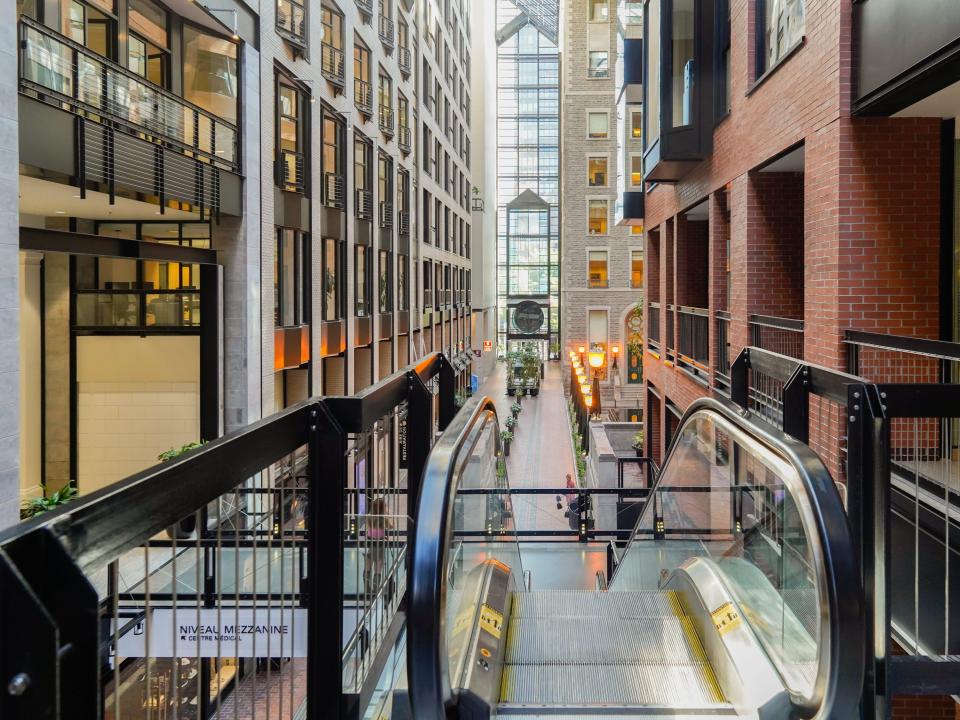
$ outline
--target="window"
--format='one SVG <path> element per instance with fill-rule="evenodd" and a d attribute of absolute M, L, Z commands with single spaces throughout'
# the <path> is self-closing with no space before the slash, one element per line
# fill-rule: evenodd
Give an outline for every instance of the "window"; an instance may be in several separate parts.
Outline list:
<path fill-rule="evenodd" d="M 730 110 L 731 105 L 730 86 L 731 23 L 730 12 L 730 0 L 717 0 L 715 12 L 716 33 L 715 48 L 716 46 L 714 101 L 716 120 L 723 118 Z"/>
<path fill-rule="evenodd" d="M 608 0 L 589 0 L 589 21 L 607 21 L 609 12 L 608 5 Z"/>
<path fill-rule="evenodd" d="M 392 107 L 392 83 L 389 76 L 382 72 L 378 75 L 378 105 L 380 116 L 380 125 L 382 129 L 389 130 L 392 134 L 394 122 Z"/>
<path fill-rule="evenodd" d="M 378 194 L 380 211 L 379 222 L 381 227 L 388 228 L 393 227 L 393 213 L 394 209 L 392 200 L 393 196 L 393 159 L 381 152 L 378 156 Z"/>
<path fill-rule="evenodd" d="M 623 18 L 624 25 L 633 25 L 642 24 L 643 20 L 643 4 L 642 0 L 626 0 L 624 7 Z"/>
<path fill-rule="evenodd" d="M 321 6 L 321 72 L 336 84 L 342 87 L 344 83 L 344 59 L 343 16 L 326 6 Z"/>
<path fill-rule="evenodd" d="M 635 249 L 631 251 L 631 287 L 636 289 L 643 288 L 643 283 L 644 260 L 642 250 Z"/>
<path fill-rule="evenodd" d="M 690 125 L 692 121 L 693 103 L 695 16 L 695 0 L 673 0 L 671 25 L 672 31 L 672 60 L 671 93 L 672 102 L 671 123 L 674 128 Z"/>
<path fill-rule="evenodd" d="M 339 320 L 342 316 L 342 288 L 339 287 L 338 280 L 341 275 L 340 267 L 343 243 L 333 238 L 325 238 L 323 242 L 323 255 L 322 259 L 323 267 L 322 289 L 323 295 L 323 320 L 328 321 Z"/>
<path fill-rule="evenodd" d="M 757 30 L 758 34 L 757 49 L 757 77 L 773 67 L 803 39 L 805 17 L 804 0 L 757 0 Z"/>
<path fill-rule="evenodd" d="M 598 234 L 602 235 L 607 233 L 608 215 L 608 199 L 590 199 L 588 202 L 588 230 L 589 234 L 594 235 Z"/>
<path fill-rule="evenodd" d="M 592 187 L 601 187 L 607 185 L 607 169 L 608 159 L 606 156 L 588 157 L 588 184 Z"/>
<path fill-rule="evenodd" d="M 608 138 L 609 128 L 609 116 L 607 112 L 603 111 L 588 111 L 587 123 L 588 127 L 588 138 L 593 139 L 604 139 Z"/>
<path fill-rule="evenodd" d="M 608 287 L 608 251 L 604 250 L 588 250 L 588 286 L 591 288 L 604 288 Z"/>
<path fill-rule="evenodd" d="M 100 12 L 95 8 L 75 0 L 64 3 L 64 8 L 62 12 L 62 31 L 68 38 L 105 57 L 113 58 L 113 45 L 112 40 L 114 33 L 112 19 L 107 15 Z M 112 2 L 93 2 L 111 15 L 115 12 Z"/>
<path fill-rule="evenodd" d="M 183 78 L 184 98 L 232 124 L 237 124 L 238 117 L 237 106 L 238 83 L 237 74 L 237 45 L 227 40 L 202 33 L 186 23 L 183 28 Z"/>
<path fill-rule="evenodd" d="M 356 135 L 354 145 L 354 169 L 355 209 L 357 217 L 369 219 L 372 213 L 372 201 L 370 189 L 372 183 L 370 175 L 372 171 L 371 160 L 371 146 L 360 135 Z"/>
<path fill-rule="evenodd" d="M 356 43 L 354 49 L 354 103 L 362 110 L 369 114 L 372 110 L 372 94 L 370 82 L 370 54 L 368 49 Z"/>
<path fill-rule="evenodd" d="M 279 33 L 286 38 L 292 40 L 297 44 L 302 46 L 306 44 L 306 20 L 305 3 L 301 0 L 277 0 L 276 27 Z"/>
<path fill-rule="evenodd" d="M 368 317 L 371 311 L 370 282 L 371 249 L 363 245 L 355 245 L 355 317 Z"/>
<path fill-rule="evenodd" d="M 638 154 L 630 154 L 630 184 L 635 187 L 642 187 L 642 156 Z"/>
<path fill-rule="evenodd" d="M 275 258 L 274 292 L 275 300 L 275 326 L 280 327 L 290 327 L 299 325 L 304 322 L 303 282 L 304 270 L 303 254 L 304 236 L 301 232 L 286 228 L 277 228 L 277 244 Z"/>
<path fill-rule="evenodd" d="M 392 302 L 391 271 L 391 253 L 386 250 L 379 250 L 378 272 L 378 290 L 379 312 L 391 312 L 393 304 Z"/>
<path fill-rule="evenodd" d="M 647 6 L 647 15 L 644 22 L 645 39 L 644 43 L 645 49 L 644 100 L 644 113 L 647 125 L 644 141 L 644 148 L 652 147 L 660 138 L 660 102 L 661 52 L 660 35 L 661 21 L 660 16 L 661 0 L 651 0 Z"/>
<path fill-rule="evenodd" d="M 638 140 L 642 140 L 642 130 L 643 114 L 641 110 L 637 109 L 630 110 L 630 126 L 629 130 L 631 139 Z"/>
<path fill-rule="evenodd" d="M 590 51 L 588 55 L 589 62 L 588 69 L 588 76 L 591 78 L 608 78 L 608 53 L 605 51 Z"/>
<path fill-rule="evenodd" d="M 409 310 L 408 285 L 408 276 L 409 258 L 404 255 L 398 255 L 397 266 L 397 310 L 402 311 Z"/>
<path fill-rule="evenodd" d="M 342 143 L 342 127 L 339 121 L 324 110 L 323 116 L 322 137 L 323 196 L 322 200 L 327 206 L 343 208 L 343 174 L 341 149 Z"/>
<path fill-rule="evenodd" d="M 423 281 L 423 295 L 422 304 L 425 309 L 431 308 L 433 304 L 432 299 L 431 285 L 432 279 L 432 263 L 428 260 L 424 260 L 422 265 L 423 269 L 422 273 Z"/>
<path fill-rule="evenodd" d="M 302 192 L 304 188 L 304 156 L 301 150 L 301 128 L 302 98 L 298 90 L 279 79 L 277 86 L 277 135 L 276 142 L 278 170 L 278 184 L 282 189 L 292 192 Z"/>
<path fill-rule="evenodd" d="M 591 350 L 595 348 L 606 350 L 608 337 L 608 314 L 607 310 L 594 310 L 592 309 L 588 311 L 588 345 Z"/>
<path fill-rule="evenodd" d="M 168 87 L 169 49 L 167 28 L 168 20 L 166 11 L 149 0 L 131 0 L 128 6 L 128 66 L 133 72 L 162 87 Z"/>

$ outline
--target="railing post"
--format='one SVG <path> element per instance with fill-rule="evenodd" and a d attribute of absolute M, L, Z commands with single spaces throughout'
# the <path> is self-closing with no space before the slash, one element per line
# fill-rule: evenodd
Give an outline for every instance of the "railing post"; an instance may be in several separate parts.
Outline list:
<path fill-rule="evenodd" d="M 800 364 L 795 369 L 785 384 L 783 391 L 783 431 L 805 444 L 809 442 L 809 369 L 806 365 Z"/>
<path fill-rule="evenodd" d="M 309 438 L 307 554 L 308 622 L 307 720 L 339 720 L 342 713 L 340 705 L 342 680 L 344 538 L 345 491 L 348 478 L 346 435 L 322 401 L 311 407 L 309 418 Z M 331 685 L 337 690 L 330 692 Z"/>
<path fill-rule="evenodd" d="M 432 394 L 414 369 L 407 373 L 408 384 L 407 415 L 407 514 L 409 519 L 415 517 L 419 498 L 419 490 L 422 476 L 432 444 L 433 437 Z M 413 529 L 412 524 L 408 530 L 412 533 Z"/>
<path fill-rule="evenodd" d="M 748 373 L 750 365 L 750 353 L 749 348 L 744 348 L 731 366 L 730 371 L 731 393 L 731 400 L 742 408 L 747 409 L 749 406 L 749 390 Z"/>
<path fill-rule="evenodd" d="M 439 407 L 438 428 L 442 431 L 448 426 L 456 414 L 455 397 L 455 391 L 456 379 L 454 370 L 446 355 L 441 355 L 441 362 L 438 381 L 439 385 Z"/>
<path fill-rule="evenodd" d="M 848 454 L 848 513 L 856 555 L 860 563 L 864 601 L 866 636 L 864 684 L 860 715 L 865 720 L 886 720 L 889 716 L 889 680 L 888 675 L 891 610 L 889 601 L 890 579 L 890 476 L 889 455 L 890 427 L 886 416 L 882 392 L 874 385 L 849 385 L 848 390 L 847 420 Z"/>

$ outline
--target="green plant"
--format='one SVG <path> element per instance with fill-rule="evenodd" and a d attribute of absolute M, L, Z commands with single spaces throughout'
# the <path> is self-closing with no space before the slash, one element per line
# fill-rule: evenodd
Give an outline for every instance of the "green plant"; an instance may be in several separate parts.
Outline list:
<path fill-rule="evenodd" d="M 512 416 L 508 416 L 505 421 L 505 424 L 508 429 L 512 431 L 517 424 L 517 419 Z"/>
<path fill-rule="evenodd" d="M 469 396 L 461 392 L 456 392 L 454 396 L 454 403 L 456 408 L 462 408 L 465 403 L 466 399 Z"/>
<path fill-rule="evenodd" d="M 73 499 L 78 495 L 78 491 L 75 487 L 67 485 L 49 495 L 46 495 L 46 486 L 42 486 L 44 491 L 44 497 L 33 498 L 26 502 L 21 509 L 21 519 L 29 519 L 67 503 Z"/>
<path fill-rule="evenodd" d="M 644 441 L 644 436 L 642 431 L 636 433 L 633 437 L 632 442 L 632 446 L 634 450 L 642 450 Z"/>
<path fill-rule="evenodd" d="M 179 447 L 175 447 L 161 453 L 156 458 L 161 462 L 166 462 L 192 450 L 202 447 L 207 441 L 202 440 L 198 442 L 193 441 L 185 444 Z"/>
<path fill-rule="evenodd" d="M 500 436 L 501 441 L 503 444 L 507 444 L 511 443 L 514 439 L 514 435 L 510 430 L 501 431 Z"/>
<path fill-rule="evenodd" d="M 480 188 L 477 186 L 473 186 L 472 189 L 472 194 L 475 196 L 479 196 L 480 192 Z"/>
<path fill-rule="evenodd" d="M 505 480 L 507 475 L 506 463 L 504 458 L 502 456 L 498 458 L 496 468 L 496 475 L 499 481 Z"/>
<path fill-rule="evenodd" d="M 513 403 L 510 408 L 511 412 L 515 415 L 516 415 L 521 412 L 522 408 L 522 406 L 518 403 Z"/>

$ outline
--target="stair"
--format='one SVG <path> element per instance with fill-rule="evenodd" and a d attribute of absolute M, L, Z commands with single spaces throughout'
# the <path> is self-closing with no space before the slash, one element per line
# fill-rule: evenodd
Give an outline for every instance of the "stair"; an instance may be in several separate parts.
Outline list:
<path fill-rule="evenodd" d="M 524 714 L 529 718 L 532 709 L 546 717 L 590 717 L 600 713 L 609 719 L 611 710 L 625 717 L 655 717 L 657 708 L 669 716 L 736 715 L 724 696 L 691 621 L 674 591 L 593 592 L 577 590 L 543 590 L 514 593 L 511 618 L 508 630 L 499 715 Z"/>

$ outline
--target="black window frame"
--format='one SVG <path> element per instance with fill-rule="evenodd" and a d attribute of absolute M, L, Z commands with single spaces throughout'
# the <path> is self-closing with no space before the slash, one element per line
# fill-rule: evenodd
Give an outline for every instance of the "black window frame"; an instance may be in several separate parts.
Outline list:
<path fill-rule="evenodd" d="M 322 241 L 321 254 L 322 277 L 321 282 L 322 306 L 322 319 L 326 322 L 335 322 L 343 319 L 345 315 L 344 309 L 345 293 L 344 284 L 340 281 L 345 275 L 345 242 L 335 237 L 324 237 Z M 328 300 L 330 296 L 329 289 L 331 279 L 328 275 L 328 254 L 331 248 L 334 255 L 333 261 L 334 275 L 332 279 L 333 287 L 332 297 L 333 301 L 332 314 Z"/>
<path fill-rule="evenodd" d="M 275 328 L 299 327 L 310 323 L 310 304 L 308 300 L 310 284 L 309 234 L 301 230 L 277 225 L 275 235 L 275 266 L 274 289 L 275 294 L 274 311 Z M 292 323 L 284 323 L 284 317 L 287 311 L 284 305 L 286 277 L 283 272 L 284 260 L 282 235 L 286 232 L 293 232 L 294 246 L 294 258 L 293 279 L 295 284 L 293 294 L 294 300 L 293 319 Z"/>
<path fill-rule="evenodd" d="M 354 246 L 354 271 L 353 275 L 354 289 L 354 317 L 370 317 L 372 313 L 372 280 L 371 276 L 373 248 L 365 244 L 359 243 Z M 363 281 L 361 284 L 360 273 L 361 265 L 363 269 Z M 359 291 L 362 286 L 363 292 L 362 297 Z M 361 263 L 361 254 L 364 258 Z"/>
<path fill-rule="evenodd" d="M 732 102 L 731 81 L 728 65 L 724 62 L 725 57 L 729 58 L 732 51 L 731 38 L 731 21 L 730 0 L 716 0 L 714 23 L 715 28 L 714 47 L 714 124 L 718 124 L 730 114 Z"/>
<path fill-rule="evenodd" d="M 308 3 L 304 0 L 278 0 L 275 16 L 275 29 L 278 35 L 299 49 L 304 50 L 308 49 L 309 27 L 309 14 Z M 291 26 L 289 29 L 280 23 L 280 16 L 279 7 L 281 2 L 288 2 L 291 6 Z M 293 7 L 300 8 L 303 14 L 302 26 L 302 30 L 299 34 L 293 26 Z"/>

